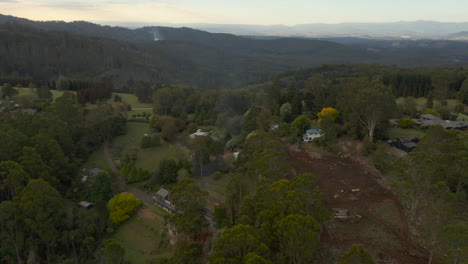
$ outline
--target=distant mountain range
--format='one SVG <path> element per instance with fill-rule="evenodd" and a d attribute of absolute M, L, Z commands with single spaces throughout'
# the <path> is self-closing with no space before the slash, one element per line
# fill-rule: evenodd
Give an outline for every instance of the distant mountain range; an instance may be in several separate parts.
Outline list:
<path fill-rule="evenodd" d="M 219 24 L 159 24 L 161 25 L 175 27 L 188 27 L 205 31 L 212 33 L 226 33 L 238 35 L 273 36 L 292 37 L 310 37 L 314 38 L 321 37 L 350 37 L 396 39 L 394 38 L 429 39 L 457 39 L 453 35 L 464 31 L 468 31 L 468 22 L 462 23 L 454 23 L 431 21 L 417 21 L 409 22 L 401 21 L 403 22 L 381 23 L 349 23 L 327 24 L 305 24 L 289 26 L 281 25 L 270 25 L 266 26 L 260 25 L 241 25 Z M 149 24 L 139 23 L 115 23 L 109 22 L 106 24 L 115 25 L 119 25 L 132 28 L 150 26 Z"/>
<path fill-rule="evenodd" d="M 103 26 L 87 22 L 35 21 L 0 14 L 0 75 L 9 76 L 29 76 L 33 78 L 48 79 L 60 76 L 91 79 L 112 78 L 116 87 L 124 87 L 127 82 L 140 81 L 156 83 L 181 83 L 203 88 L 223 88 L 236 87 L 269 79 L 275 74 L 289 70 L 326 64 L 378 64 L 412 66 L 468 65 L 468 43 L 460 41 L 393 39 L 369 39 L 350 37 L 324 37 L 320 38 L 271 36 L 240 36 L 223 33 L 211 33 L 190 28 L 157 27 L 151 26 L 132 29 L 123 27 Z M 453 34 L 453 38 L 462 38 L 465 33 Z"/>

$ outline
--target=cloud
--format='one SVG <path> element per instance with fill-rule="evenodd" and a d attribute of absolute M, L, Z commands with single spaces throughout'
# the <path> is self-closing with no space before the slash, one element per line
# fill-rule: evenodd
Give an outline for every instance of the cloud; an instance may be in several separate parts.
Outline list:
<path fill-rule="evenodd" d="M 90 9 L 95 8 L 95 5 L 89 3 L 77 2 L 72 2 L 64 1 L 66 2 L 46 3 L 40 5 L 40 6 L 52 8 L 65 9 L 70 9 L 74 10 L 79 9 Z"/>

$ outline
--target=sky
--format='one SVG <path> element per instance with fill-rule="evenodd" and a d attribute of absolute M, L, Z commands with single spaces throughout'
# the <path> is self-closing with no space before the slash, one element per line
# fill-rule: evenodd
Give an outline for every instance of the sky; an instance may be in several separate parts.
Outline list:
<path fill-rule="evenodd" d="M 387 22 L 429 20 L 445 22 L 468 22 L 468 0 L 290 0 L 286 1 L 276 0 L 231 0 L 227 1 L 219 0 L 34 0 L 0 0 L 0 14 L 11 15 L 36 20 L 59 20 L 70 21 L 83 20 L 95 22 L 125 22 L 158 23 L 203 23 L 222 24 L 289 25 L 314 23 L 371 22 Z"/>

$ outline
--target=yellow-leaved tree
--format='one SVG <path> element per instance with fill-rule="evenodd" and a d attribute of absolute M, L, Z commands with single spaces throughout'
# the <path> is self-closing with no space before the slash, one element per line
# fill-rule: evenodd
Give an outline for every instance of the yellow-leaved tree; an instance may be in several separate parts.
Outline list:
<path fill-rule="evenodd" d="M 132 193 L 120 193 L 112 198 L 108 203 L 109 215 L 111 219 L 114 223 L 119 223 L 124 221 L 128 219 L 133 212 L 140 207 L 142 203 L 137 199 L 135 197 Z"/>
<path fill-rule="evenodd" d="M 327 108 L 323 108 L 317 115 L 319 117 L 318 122 L 321 122 L 324 116 L 330 116 L 333 121 L 335 121 L 338 116 L 338 110 L 332 107 L 325 107 Z"/>

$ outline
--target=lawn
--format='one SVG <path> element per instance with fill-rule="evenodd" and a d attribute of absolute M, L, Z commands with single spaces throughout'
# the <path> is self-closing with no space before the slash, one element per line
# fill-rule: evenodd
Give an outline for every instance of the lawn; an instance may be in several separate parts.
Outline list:
<path fill-rule="evenodd" d="M 387 137 L 391 139 L 398 138 L 406 138 L 404 137 L 413 138 L 418 138 L 420 139 L 425 136 L 425 132 L 421 130 L 417 129 L 406 129 L 395 127 L 391 127 L 393 128 L 389 128 L 387 132 Z"/>
<path fill-rule="evenodd" d="M 19 91 L 18 96 L 26 95 L 30 95 L 34 93 L 34 90 L 30 88 L 22 88 L 16 87 L 14 88 Z M 59 97 L 62 96 L 65 91 L 53 90 L 51 90 L 52 94 L 53 94 L 53 98 L 54 100 Z M 72 93 L 74 93 L 73 91 Z"/>
<path fill-rule="evenodd" d="M 158 147 L 143 149 L 140 148 L 141 140 L 144 134 L 151 133 L 148 123 L 132 122 L 127 122 L 127 134 L 115 138 L 112 143 L 112 152 L 114 157 L 118 159 L 126 153 L 135 152 L 137 153 L 136 167 L 145 169 L 151 172 L 159 169 L 159 163 L 164 159 L 178 159 L 186 156 L 185 151 L 176 145 L 164 142 Z"/>
<path fill-rule="evenodd" d="M 168 255 L 172 252 L 169 246 L 169 236 L 164 225 L 164 221 L 161 215 L 156 214 L 156 218 L 141 216 L 137 214 L 132 217 L 120 226 L 111 238 L 115 239 L 125 250 L 125 259 L 131 263 L 145 263 L 145 261 L 159 257 Z M 144 209 L 153 213 L 156 212 L 144 205 Z"/>
<path fill-rule="evenodd" d="M 100 148 L 96 150 L 89 156 L 87 161 L 83 167 L 88 168 L 93 168 L 95 167 L 104 168 L 108 167 L 108 165 L 104 155 L 104 152 L 102 147 L 100 147 Z"/>
<path fill-rule="evenodd" d="M 207 191 L 212 201 L 219 203 L 223 203 L 225 201 L 226 187 L 229 181 L 229 176 L 224 174 L 225 175 L 219 175 L 217 176 L 213 175 L 201 177 L 195 177 L 194 179 L 198 186 L 203 190 Z"/>

